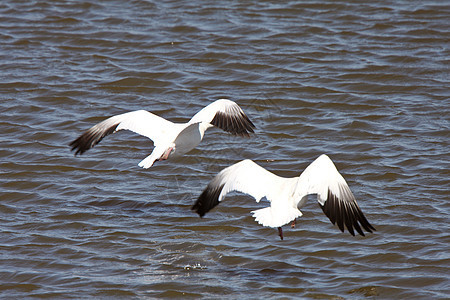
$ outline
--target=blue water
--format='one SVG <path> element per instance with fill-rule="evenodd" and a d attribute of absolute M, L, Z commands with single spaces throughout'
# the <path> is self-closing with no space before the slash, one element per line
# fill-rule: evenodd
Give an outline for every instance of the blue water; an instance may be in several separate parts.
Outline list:
<path fill-rule="evenodd" d="M 377 1 L 366 4 L 354 1 L 286 2 L 255 1 L 220 3 L 201 1 L 105 1 L 101 2 L 60 0 L 49 3 L 38 1 L 3 1 L 0 5 L 0 110 L 1 114 L 0 155 L 0 294 L 2 298 L 48 297 L 61 298 L 223 298 L 416 299 L 447 299 L 449 292 L 449 124 L 449 5 L 439 1 Z M 268 204 L 234 192 L 202 219 L 189 209 L 210 180 L 224 168 L 243 159 L 251 159 L 280 176 L 296 177 L 321 153 L 329 154 L 350 186 L 364 214 L 377 231 L 364 237 L 353 237 L 330 223 L 312 196 L 295 228 L 284 226 L 285 239 L 281 242 L 275 229 L 261 227 L 249 213 Z M 136 165 L 152 151 L 151 141 L 127 131 L 111 135 L 81 157 L 74 157 L 67 144 L 105 117 L 143 108 L 175 122 L 184 122 L 204 106 L 221 97 L 237 101 L 258 128 L 251 138 L 234 137 L 217 129 L 209 130 L 200 146 L 181 159 L 158 163 L 147 171 Z"/>

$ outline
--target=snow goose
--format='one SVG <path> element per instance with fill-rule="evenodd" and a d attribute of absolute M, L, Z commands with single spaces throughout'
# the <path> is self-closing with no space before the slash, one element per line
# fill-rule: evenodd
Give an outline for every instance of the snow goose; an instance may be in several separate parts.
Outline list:
<path fill-rule="evenodd" d="M 111 117 L 95 125 L 85 132 L 71 143 L 72 151 L 75 151 L 75 155 L 83 153 L 96 145 L 106 136 L 123 129 L 126 129 L 149 138 L 153 141 L 154 145 L 153 152 L 138 164 L 142 168 L 150 168 L 156 160 L 165 160 L 171 157 L 181 156 L 196 147 L 202 141 L 205 131 L 209 128 L 215 126 L 234 135 L 249 136 L 249 132 L 253 133 L 254 125 L 243 111 L 235 102 L 225 99 L 220 99 L 205 107 L 197 113 L 186 123 L 174 123 L 145 110 L 141 110 L 129 112 Z"/>
<path fill-rule="evenodd" d="M 305 205 L 308 195 L 316 193 L 320 207 L 333 224 L 337 224 L 341 231 L 344 232 L 344 224 L 354 237 L 354 228 L 360 235 L 365 236 L 360 224 L 368 233 L 376 229 L 369 223 L 359 207 L 345 180 L 338 171 L 330 158 L 323 153 L 303 171 L 299 177 L 289 178 L 280 177 L 268 171 L 251 160 L 245 160 L 225 168 L 215 176 L 191 208 L 202 217 L 213 208 L 230 192 L 236 191 L 248 194 L 255 198 L 258 203 L 263 197 L 270 201 L 270 206 L 265 208 L 252 211 L 253 216 L 258 223 L 264 226 L 278 228 L 279 237 L 283 239 L 282 226 L 292 221 L 292 227 L 294 227 L 296 218 L 302 216 L 300 209 Z"/>

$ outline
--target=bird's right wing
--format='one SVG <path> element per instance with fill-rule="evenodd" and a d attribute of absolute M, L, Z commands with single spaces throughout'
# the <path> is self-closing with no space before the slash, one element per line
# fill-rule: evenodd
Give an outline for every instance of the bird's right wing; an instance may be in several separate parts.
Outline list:
<path fill-rule="evenodd" d="M 75 151 L 75 155 L 82 154 L 96 145 L 106 136 L 120 130 L 125 129 L 150 138 L 155 144 L 158 139 L 164 139 L 173 129 L 174 125 L 173 123 L 145 110 L 139 110 L 113 116 L 93 126 L 68 145 L 72 147 L 71 151 Z"/>
<path fill-rule="evenodd" d="M 278 176 L 268 171 L 252 161 L 247 159 L 226 168 L 219 172 L 212 181 L 211 181 L 192 207 L 191 209 L 195 211 L 202 217 L 210 210 L 216 206 L 227 194 L 233 191 L 236 191 L 248 194 L 253 197 L 254 197 L 258 203 L 262 198 L 266 197 L 270 202 L 273 197 L 275 190 L 281 177 Z"/>
<path fill-rule="evenodd" d="M 249 136 L 249 133 L 253 133 L 255 126 L 241 108 L 233 101 L 226 99 L 220 99 L 205 107 L 194 115 L 189 122 L 190 124 L 202 122 L 210 124 L 210 126 L 215 126 L 223 130 L 235 135 Z"/>
<path fill-rule="evenodd" d="M 302 173 L 299 177 L 295 190 L 295 196 L 298 201 L 302 201 L 307 195 L 314 194 L 318 194 L 318 201 L 323 211 L 333 224 L 337 224 L 341 231 L 344 232 L 344 223 L 351 235 L 355 235 L 353 228 L 360 234 L 364 236 L 363 230 L 361 229 L 360 224 L 367 232 L 371 232 L 376 229 L 369 223 L 359 207 L 348 185 L 331 160 L 327 155 L 323 154 L 310 164 Z"/>

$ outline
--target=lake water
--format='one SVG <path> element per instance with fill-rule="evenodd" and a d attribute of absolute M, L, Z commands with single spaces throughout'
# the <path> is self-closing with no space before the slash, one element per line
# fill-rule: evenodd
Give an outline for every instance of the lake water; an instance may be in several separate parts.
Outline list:
<path fill-rule="evenodd" d="M 450 297 L 450 245 L 449 227 L 450 54 L 450 4 L 446 1 L 320 1 L 162 1 L 3 1 L 0 5 L 0 127 L 0 298 L 198 298 L 256 299 L 275 298 L 336 299 L 442 299 Z M 321 153 L 329 154 L 347 181 L 365 215 L 377 231 L 362 237 L 343 233 L 327 219 L 312 196 L 295 228 L 284 227 L 285 240 L 280 240 L 275 229 L 262 227 L 253 220 L 249 211 L 265 207 L 248 196 L 234 192 L 202 219 L 189 209 L 216 172 L 247 157 L 280 176 L 297 176 Z M 97 147 L 75 158 L 67 145 L 82 132 L 108 116 L 143 108 L 175 122 L 184 122 L 204 106 L 221 97 L 237 101 L 258 128 L 251 138 L 234 137 L 217 129 L 209 130 L 200 146 L 181 159 L 164 161 L 145 171 L 136 165 L 153 149 L 150 140 L 129 132 L 120 132 L 104 139 Z"/>

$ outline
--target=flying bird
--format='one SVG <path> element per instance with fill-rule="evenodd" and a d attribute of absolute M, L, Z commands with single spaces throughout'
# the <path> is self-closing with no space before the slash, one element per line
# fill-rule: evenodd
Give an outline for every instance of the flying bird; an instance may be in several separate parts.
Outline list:
<path fill-rule="evenodd" d="M 287 178 L 278 176 L 268 171 L 251 160 L 243 160 L 224 169 L 215 176 L 191 208 L 202 217 L 222 201 L 227 194 L 233 191 L 237 191 L 250 195 L 258 202 L 265 197 L 270 202 L 270 206 L 260 209 L 251 212 L 256 221 L 263 226 L 278 228 L 279 237 L 283 240 L 282 226 L 292 221 L 292 227 L 295 227 L 295 219 L 303 215 L 300 210 L 305 204 L 309 194 L 317 194 L 317 200 L 323 211 L 333 224 L 337 224 L 340 230 L 344 233 L 344 225 L 351 235 L 355 235 L 354 228 L 360 235 L 365 236 L 362 228 L 369 232 L 375 231 L 374 227 L 369 223 L 359 207 L 345 180 L 338 171 L 330 158 L 323 153 L 305 169 L 299 177 Z"/>
<path fill-rule="evenodd" d="M 125 129 L 147 137 L 152 140 L 154 144 L 154 148 L 151 154 L 141 161 L 138 165 L 144 168 L 149 168 L 158 160 L 165 160 L 171 157 L 179 157 L 193 149 L 200 143 L 204 136 L 205 131 L 209 128 L 215 126 L 234 135 L 247 136 L 253 132 L 254 125 L 243 111 L 235 102 L 225 99 L 220 99 L 205 107 L 197 113 L 186 123 L 174 123 L 145 110 L 140 110 L 129 112 L 111 117 L 95 125 L 85 132 L 68 145 L 75 151 L 75 155 L 82 154 L 96 145 L 106 136 L 121 130 Z"/>

